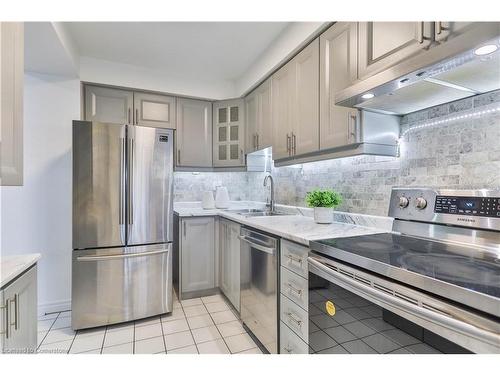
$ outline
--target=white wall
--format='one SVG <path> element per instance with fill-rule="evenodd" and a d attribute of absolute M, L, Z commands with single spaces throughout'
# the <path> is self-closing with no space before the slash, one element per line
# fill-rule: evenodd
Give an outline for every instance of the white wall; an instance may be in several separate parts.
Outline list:
<path fill-rule="evenodd" d="M 25 74 L 24 117 L 24 187 L 1 187 L 1 255 L 11 255 L 37 252 L 43 254 L 39 263 L 38 286 L 38 303 L 41 311 L 53 311 L 68 308 L 71 292 L 72 200 L 72 158 L 71 154 L 72 140 L 71 121 L 80 117 L 80 89 L 79 80 L 39 74 Z"/>

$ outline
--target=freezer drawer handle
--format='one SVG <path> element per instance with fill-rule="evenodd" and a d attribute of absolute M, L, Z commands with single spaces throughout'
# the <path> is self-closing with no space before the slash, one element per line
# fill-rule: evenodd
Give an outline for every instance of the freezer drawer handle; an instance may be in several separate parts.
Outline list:
<path fill-rule="evenodd" d="M 116 255 L 94 256 L 83 256 L 77 257 L 77 261 L 90 261 L 109 260 L 129 258 L 147 256 L 168 253 L 168 249 L 164 250 L 160 250 L 147 252 L 137 253 L 126 254 Z"/>
<path fill-rule="evenodd" d="M 261 245 L 249 240 L 247 236 L 238 236 L 240 240 L 245 242 L 249 244 L 254 248 L 261 251 L 265 252 L 269 254 L 274 255 L 275 249 L 271 247 L 268 247 Z"/>

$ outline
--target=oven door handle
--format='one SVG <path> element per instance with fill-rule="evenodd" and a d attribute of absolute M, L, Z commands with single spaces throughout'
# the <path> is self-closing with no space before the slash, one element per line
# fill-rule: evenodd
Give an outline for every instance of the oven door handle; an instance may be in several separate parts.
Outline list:
<path fill-rule="evenodd" d="M 320 257 L 308 256 L 309 271 L 356 294 L 375 303 L 379 302 L 386 306 L 391 307 L 423 320 L 428 321 L 442 327 L 470 337 L 483 343 L 487 344 L 487 348 L 482 347 L 481 349 L 490 351 L 497 354 L 500 349 L 500 334 L 461 320 L 457 317 L 436 309 L 432 309 L 406 301 L 405 299 L 389 294 L 334 270 L 321 261 Z"/>

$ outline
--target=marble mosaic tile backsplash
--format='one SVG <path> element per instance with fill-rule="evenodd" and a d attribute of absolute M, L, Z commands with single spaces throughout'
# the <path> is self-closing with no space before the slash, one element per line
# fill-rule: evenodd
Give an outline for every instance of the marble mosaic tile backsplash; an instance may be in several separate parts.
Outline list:
<path fill-rule="evenodd" d="M 310 163 L 292 167 L 273 168 L 272 174 L 275 179 L 275 196 L 278 203 L 290 205 L 304 206 L 305 193 L 315 188 L 333 188 L 342 194 L 344 202 L 338 209 L 342 211 L 386 216 L 391 188 L 395 186 L 419 186 L 464 189 L 491 188 L 500 190 L 500 112 L 493 112 L 471 117 L 457 118 L 477 110 L 490 108 L 493 103 L 500 103 L 500 90 L 471 98 L 461 100 L 406 115 L 402 119 L 402 135 L 400 157 L 361 156 Z M 231 200 L 264 200 L 268 195 L 262 184 L 265 174 L 256 172 L 199 173 L 175 172 L 175 200 L 180 201 L 201 200 L 201 191 L 214 189 L 214 185 L 222 184 L 228 187 Z M 449 122 L 429 127 L 419 127 L 428 121 L 449 120 Z"/>

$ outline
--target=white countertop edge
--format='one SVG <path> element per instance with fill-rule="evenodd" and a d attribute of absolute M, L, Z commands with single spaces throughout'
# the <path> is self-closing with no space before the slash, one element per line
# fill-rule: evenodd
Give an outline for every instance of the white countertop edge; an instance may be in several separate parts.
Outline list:
<path fill-rule="evenodd" d="M 0 257 L 0 289 L 1 289 L 33 265 L 38 262 L 41 257 L 41 253 L 29 253 L 31 254 L 13 255 L 6 256 L 2 255 Z"/>
<path fill-rule="evenodd" d="M 331 238 L 347 237 L 359 235 L 382 233 L 390 231 L 387 224 L 384 224 L 384 228 L 379 228 L 371 226 L 335 221 L 331 224 L 315 224 L 311 215 L 304 215 L 304 211 L 310 209 L 299 207 L 281 206 L 289 211 L 296 210 L 303 215 L 290 215 L 267 217 L 247 217 L 234 213 L 228 212 L 227 209 L 214 209 L 204 210 L 194 202 L 190 202 L 186 204 L 182 203 L 176 207 L 175 212 L 180 217 L 189 217 L 216 216 L 225 218 L 256 229 L 268 233 L 308 246 L 310 241 Z M 266 206 L 259 202 L 236 202 L 238 205 L 231 205 L 230 209 L 245 208 L 253 208 Z M 357 217 L 362 217 L 371 218 L 367 215 L 353 214 L 339 212 L 338 215 L 350 215 L 351 219 Z M 372 215 L 373 218 L 381 219 L 384 221 L 388 220 L 392 226 L 392 218 L 380 218 Z M 307 227 L 308 232 L 299 232 L 302 227 Z M 286 228 L 282 228 L 285 224 Z"/>

